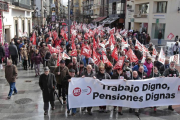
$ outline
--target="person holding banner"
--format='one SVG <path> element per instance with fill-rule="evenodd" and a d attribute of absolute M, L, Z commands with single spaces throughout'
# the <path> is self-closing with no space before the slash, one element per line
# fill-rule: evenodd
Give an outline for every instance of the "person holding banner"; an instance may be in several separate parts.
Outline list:
<path fill-rule="evenodd" d="M 144 65 L 142 64 L 144 63 L 140 60 L 139 60 L 137 65 L 134 66 L 132 70 L 134 71 L 138 71 L 140 66 L 143 66 L 144 67 L 144 72 L 146 72 L 147 74 L 148 70 L 147 67 Z"/>
<path fill-rule="evenodd" d="M 87 71 L 84 72 L 84 74 L 83 72 L 81 76 L 84 78 L 85 77 L 94 77 L 92 78 L 96 79 L 95 74 L 92 69 L 92 66 L 91 65 L 87 65 Z M 91 115 L 92 115 L 91 109 L 93 108 L 91 107 L 87 107 L 88 114 Z M 86 108 L 82 109 L 85 110 L 85 109 Z"/>
<path fill-rule="evenodd" d="M 142 79 L 146 79 L 147 77 L 147 73 L 144 72 L 144 67 L 142 66 L 140 66 L 138 72 L 139 77 Z"/>
<path fill-rule="evenodd" d="M 153 66 L 152 59 L 149 57 L 148 57 L 145 62 L 144 64 L 147 68 L 148 69 L 147 76 L 148 77 L 149 77 L 152 71 Z"/>
<path fill-rule="evenodd" d="M 119 69 L 118 68 L 112 76 L 112 79 L 117 79 L 122 80 L 127 79 L 127 75 L 122 71 L 124 70 Z M 119 106 L 118 109 L 118 113 L 119 115 L 123 115 L 122 111 L 122 107 Z M 116 107 L 115 105 L 114 108 L 114 112 L 116 108 Z"/>
<path fill-rule="evenodd" d="M 68 94 L 69 82 L 71 82 L 71 78 L 74 77 L 75 77 L 75 70 L 74 69 L 70 69 L 69 71 L 69 75 L 66 76 L 62 82 L 65 87 L 66 95 L 67 93 L 67 110 L 68 108 L 67 113 L 69 114 L 71 109 L 69 107 L 68 98 Z M 73 117 L 76 113 L 76 108 L 72 108 L 72 115 Z"/>
<path fill-rule="evenodd" d="M 175 63 L 176 62 L 172 61 L 171 60 L 170 65 L 169 67 L 171 68 L 168 68 L 164 71 L 163 76 L 166 77 L 180 77 L 179 75 L 179 71 L 175 68 Z M 172 105 L 169 105 L 168 108 L 169 110 L 174 111 L 174 108 L 173 110 Z"/>
<path fill-rule="evenodd" d="M 105 69 L 105 65 L 101 62 L 99 65 L 99 72 L 95 75 L 97 76 L 95 77 L 101 81 L 104 79 L 111 79 L 110 75 L 107 73 L 106 73 Z M 100 113 L 104 112 L 107 113 L 106 106 L 99 106 L 99 111 Z"/>

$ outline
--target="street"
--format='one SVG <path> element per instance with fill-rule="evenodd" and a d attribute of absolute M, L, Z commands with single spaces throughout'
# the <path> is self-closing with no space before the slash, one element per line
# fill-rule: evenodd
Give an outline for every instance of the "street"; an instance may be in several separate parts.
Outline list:
<path fill-rule="evenodd" d="M 122 116 L 118 115 L 118 113 L 113 111 L 113 107 L 108 106 L 108 113 L 99 113 L 98 111 L 98 107 L 93 107 L 93 115 L 91 116 L 86 113 L 88 112 L 82 112 L 79 108 L 76 115 L 75 116 L 67 115 L 66 110 L 66 105 L 60 105 L 60 104 L 56 97 L 55 106 L 56 109 L 54 111 L 50 110 L 49 111 L 47 116 L 44 116 L 43 103 L 42 93 L 39 87 L 38 81 L 38 77 L 35 78 L 34 75 L 35 75 L 34 70 L 30 70 L 24 71 L 20 64 L 18 66 L 18 78 L 16 84 L 18 92 L 19 93 L 13 96 L 12 96 L 10 100 L 7 100 L 7 96 L 9 91 L 9 86 L 4 77 L 4 70 L 1 70 L 0 75 L 0 120 L 63 120 L 65 119 L 72 120 L 76 119 L 81 120 L 110 120 L 108 119 L 115 120 L 119 119 L 124 120 L 139 120 L 137 119 L 144 120 L 180 120 L 180 117 L 178 113 L 180 113 L 180 106 L 174 106 L 172 107 L 176 110 L 172 112 L 172 111 L 168 111 L 167 106 L 162 107 L 158 107 L 156 113 L 154 113 L 153 108 L 149 108 L 141 109 L 141 111 L 140 118 L 136 117 L 133 113 L 129 113 L 129 109 L 127 108 L 123 108 L 123 114 Z M 41 67 L 41 74 L 42 72 L 42 65 Z"/>

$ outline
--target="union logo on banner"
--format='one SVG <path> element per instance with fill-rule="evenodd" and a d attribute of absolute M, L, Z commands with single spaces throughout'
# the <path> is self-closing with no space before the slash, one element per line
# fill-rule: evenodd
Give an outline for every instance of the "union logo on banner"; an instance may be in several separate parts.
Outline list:
<path fill-rule="evenodd" d="M 167 38 L 170 40 L 172 40 L 172 39 L 174 36 L 174 34 L 170 33 Z"/>

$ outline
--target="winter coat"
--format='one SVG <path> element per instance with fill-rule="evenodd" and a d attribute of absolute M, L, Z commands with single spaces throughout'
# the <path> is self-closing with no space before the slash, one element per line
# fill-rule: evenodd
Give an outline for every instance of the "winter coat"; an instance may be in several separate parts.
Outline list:
<path fill-rule="evenodd" d="M 134 52 L 136 56 L 139 60 L 141 60 L 143 56 L 142 52 L 141 52 L 138 50 L 134 50 Z"/>
<path fill-rule="evenodd" d="M 62 82 L 63 85 L 65 89 L 65 92 L 68 96 L 68 92 L 69 84 L 68 80 L 72 78 L 70 75 L 67 75 Z"/>
<path fill-rule="evenodd" d="M 39 51 L 43 59 L 45 56 L 47 51 L 49 51 L 49 48 L 47 47 L 44 48 L 43 46 L 42 49 L 41 47 Z"/>
<path fill-rule="evenodd" d="M 28 53 L 29 57 L 28 55 L 29 59 L 31 59 L 33 62 L 34 49 L 33 51 L 32 46 L 30 47 L 29 45 L 28 49 Z"/>
<path fill-rule="evenodd" d="M 8 44 L 5 43 L 4 47 L 5 45 L 5 57 L 9 57 L 10 55 L 9 51 L 9 47 Z"/>
<path fill-rule="evenodd" d="M 138 76 L 142 79 L 147 79 L 147 73 L 144 72 L 142 73 L 138 71 Z"/>
<path fill-rule="evenodd" d="M 149 77 L 152 71 L 153 65 L 152 61 L 149 65 L 149 62 L 148 64 L 146 60 L 144 64 L 147 68 L 148 72 L 147 73 L 147 77 Z"/>
<path fill-rule="evenodd" d="M 8 82 L 8 83 L 15 82 L 16 82 L 16 78 L 18 74 L 18 71 L 16 66 L 14 65 L 7 65 L 5 68 L 5 77 Z"/>
<path fill-rule="evenodd" d="M 175 44 L 173 47 L 173 52 L 179 52 L 180 46 Z"/>
<path fill-rule="evenodd" d="M 39 80 L 39 85 L 42 91 L 43 96 L 43 100 L 44 102 L 55 101 L 55 98 L 54 93 L 55 89 L 52 87 L 56 87 L 56 79 L 54 74 L 50 73 L 48 74 L 50 75 L 41 74 Z"/>
<path fill-rule="evenodd" d="M 51 57 L 48 63 L 48 67 L 49 67 L 51 73 L 53 73 L 55 69 L 57 66 L 57 59 L 55 59 Z"/>
<path fill-rule="evenodd" d="M 155 72 L 153 77 L 153 73 L 152 71 L 149 77 L 149 78 L 156 77 L 160 77 L 161 75 L 158 71 L 157 75 Z"/>
<path fill-rule="evenodd" d="M 34 64 L 35 62 L 36 65 L 42 63 L 43 62 L 41 57 L 39 53 L 37 55 L 35 52 L 32 58 Z"/>
<path fill-rule="evenodd" d="M 135 65 L 132 70 L 134 71 L 138 71 L 139 69 L 139 65 Z M 144 69 L 144 73 L 145 71 L 147 74 L 148 70 L 147 67 L 144 65 L 143 64 Z"/>
<path fill-rule="evenodd" d="M 56 67 L 53 73 L 54 73 L 57 81 L 58 82 L 56 83 L 61 85 L 62 83 L 62 82 L 67 75 L 69 75 L 69 70 L 66 66 L 63 68 L 62 68 L 58 66 L 59 67 Z M 57 74 L 57 72 L 59 72 L 60 70 L 60 75 Z"/>
<path fill-rule="evenodd" d="M 4 49 L 1 45 L 0 47 L 0 59 L 2 59 L 5 55 Z"/>
<path fill-rule="evenodd" d="M 160 71 L 159 69 L 161 76 L 165 70 L 169 68 L 169 64 L 165 65 L 163 65 L 160 67 Z"/>
<path fill-rule="evenodd" d="M 9 47 L 9 51 L 10 55 L 17 56 L 18 56 L 18 51 L 17 47 L 13 44 L 12 43 Z"/>
<path fill-rule="evenodd" d="M 179 77 L 179 73 L 177 69 L 176 68 L 173 72 L 170 68 L 168 68 L 164 71 L 163 76 L 168 77 Z"/>
<path fill-rule="evenodd" d="M 83 76 L 84 75 L 86 77 L 94 77 L 95 75 L 95 74 L 92 70 L 91 72 L 88 76 L 87 70 L 86 72 L 84 72 L 80 75 Z"/>
<path fill-rule="evenodd" d="M 112 79 L 120 79 L 120 76 L 123 76 L 125 80 L 126 78 L 127 80 L 127 77 L 125 73 L 124 72 L 121 74 L 120 75 L 116 72 L 112 75 Z"/>
<path fill-rule="evenodd" d="M 84 66 L 87 66 L 91 60 L 93 58 L 88 58 L 88 63 L 86 62 L 86 58 L 82 59 L 82 60 L 84 64 Z"/>
<path fill-rule="evenodd" d="M 26 48 L 21 48 L 21 52 L 20 52 L 22 59 L 27 60 L 28 60 L 28 52 Z"/>
<path fill-rule="evenodd" d="M 101 82 L 102 80 L 103 79 L 111 79 L 110 75 L 107 73 L 101 74 L 103 73 L 98 72 L 96 75 L 96 78 L 100 80 Z"/>

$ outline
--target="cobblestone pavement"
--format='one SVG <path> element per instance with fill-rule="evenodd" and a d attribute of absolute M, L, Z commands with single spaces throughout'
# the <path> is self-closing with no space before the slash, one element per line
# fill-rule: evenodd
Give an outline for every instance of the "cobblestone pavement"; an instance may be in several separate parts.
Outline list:
<path fill-rule="evenodd" d="M 22 66 L 21 68 L 19 64 L 18 70 L 19 68 L 19 73 L 18 78 L 16 84 L 18 92 L 18 94 L 14 96 L 12 96 L 10 100 L 7 100 L 6 98 L 9 91 L 9 86 L 4 77 L 4 70 L 1 70 L 0 75 L 0 120 L 77 120 L 119 120 L 117 119 L 124 120 L 180 120 L 180 117 L 178 113 L 180 113 L 180 106 L 173 106 L 175 110 L 176 111 L 169 111 L 167 110 L 167 106 L 157 108 L 157 113 L 154 113 L 152 108 L 146 108 L 141 110 L 141 113 L 140 118 L 136 117 L 135 115 L 128 112 L 128 108 L 123 108 L 123 111 L 124 115 L 122 116 L 118 115 L 118 113 L 113 111 L 113 107 L 108 107 L 108 113 L 98 113 L 98 108 L 96 107 L 93 108 L 93 115 L 89 116 L 86 112 L 82 112 L 81 109 L 78 109 L 76 116 L 68 116 L 66 113 L 66 105 L 60 105 L 59 101 L 57 99 L 55 102 L 56 109 L 53 111 L 49 110 L 49 114 L 48 116 L 44 116 L 42 94 L 38 84 L 38 78 L 35 78 L 34 70 L 30 70 L 26 71 L 22 70 Z M 178 69 L 180 70 L 180 66 Z"/>

